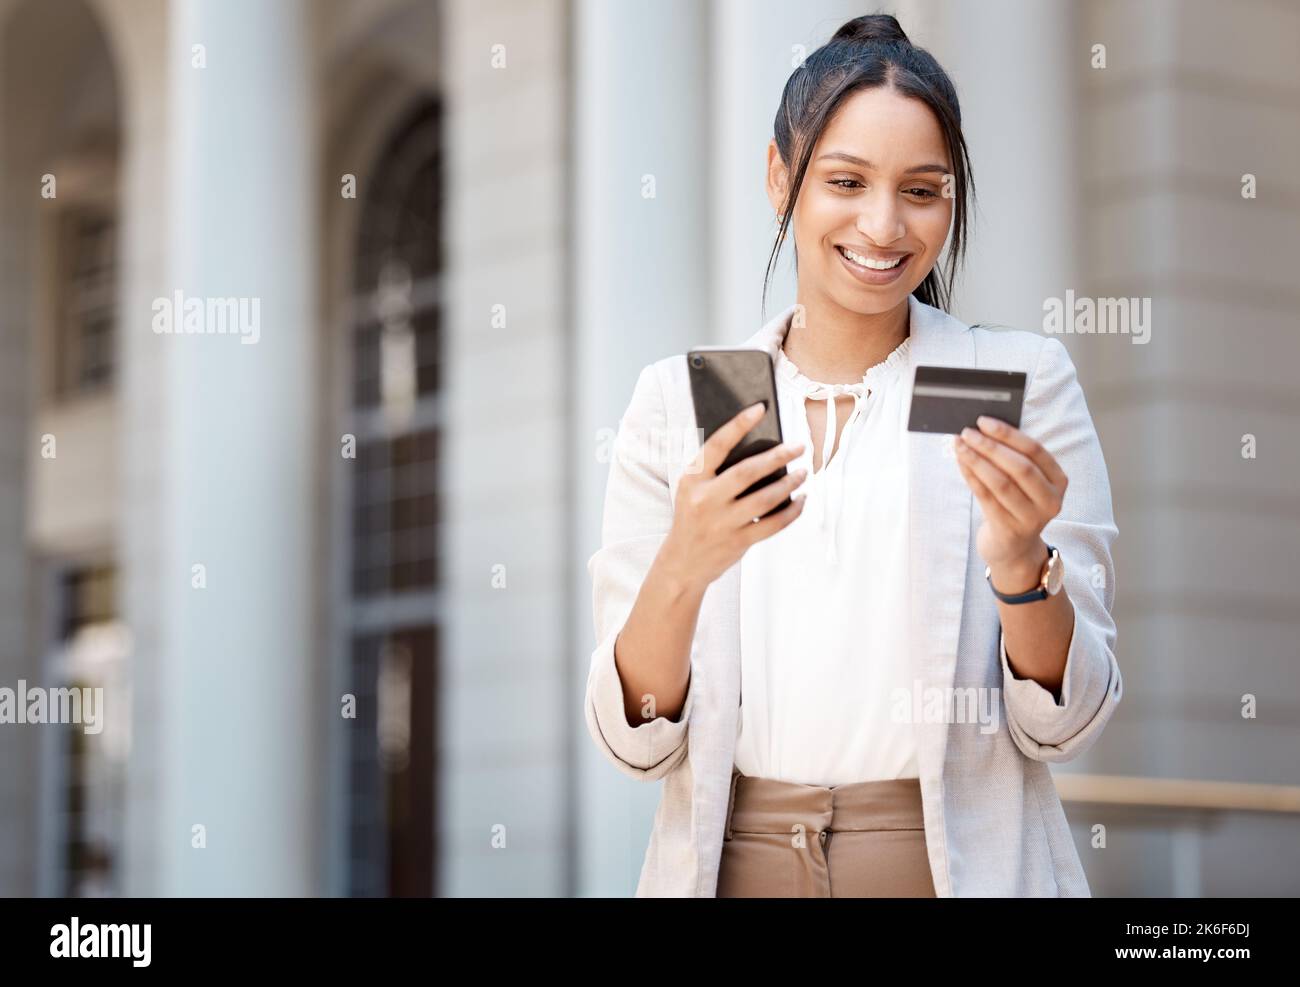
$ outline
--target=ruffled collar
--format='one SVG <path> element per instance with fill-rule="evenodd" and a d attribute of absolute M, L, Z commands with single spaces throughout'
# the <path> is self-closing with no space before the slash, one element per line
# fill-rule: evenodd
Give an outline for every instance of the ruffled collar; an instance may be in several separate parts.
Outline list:
<path fill-rule="evenodd" d="M 817 500 L 820 506 L 819 519 L 825 543 L 826 562 L 834 564 L 839 560 L 838 523 L 843 501 L 843 460 L 847 457 L 857 430 L 849 426 L 859 419 L 873 391 L 879 388 L 888 377 L 900 371 L 908 359 L 911 337 L 910 333 L 884 360 L 868 368 L 858 382 L 829 384 L 815 381 L 803 374 L 785 354 L 783 342 L 776 351 L 776 367 L 779 379 L 787 382 L 808 399 L 826 400 L 826 415 L 821 454 L 822 468 L 812 474 L 812 483 L 820 483 L 824 488 Z M 832 449 L 837 433 L 837 419 L 836 398 L 846 394 L 854 396 L 854 406 L 845 425 L 838 450 L 832 458 Z"/>
<path fill-rule="evenodd" d="M 856 394 L 864 396 L 871 390 L 879 387 L 882 382 L 898 371 L 906 364 L 912 338 L 910 334 L 884 359 L 868 368 L 859 382 L 839 383 L 830 384 L 816 381 L 803 374 L 788 357 L 782 344 L 777 351 L 776 370 L 779 375 L 808 397 L 839 396 L 845 394 Z"/>

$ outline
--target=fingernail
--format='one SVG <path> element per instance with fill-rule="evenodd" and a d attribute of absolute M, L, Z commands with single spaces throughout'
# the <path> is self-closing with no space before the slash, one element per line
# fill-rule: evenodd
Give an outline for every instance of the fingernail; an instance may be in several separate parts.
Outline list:
<path fill-rule="evenodd" d="M 996 430 L 1000 424 L 999 420 L 987 415 L 981 415 L 977 417 L 977 422 L 981 427 Z"/>
<path fill-rule="evenodd" d="M 963 427 L 960 434 L 963 439 L 969 441 L 975 435 L 975 431 L 969 427 Z"/>
<path fill-rule="evenodd" d="M 746 410 L 746 414 L 751 418 L 755 417 L 763 411 L 765 406 L 761 401 L 759 403 L 752 405 Z"/>

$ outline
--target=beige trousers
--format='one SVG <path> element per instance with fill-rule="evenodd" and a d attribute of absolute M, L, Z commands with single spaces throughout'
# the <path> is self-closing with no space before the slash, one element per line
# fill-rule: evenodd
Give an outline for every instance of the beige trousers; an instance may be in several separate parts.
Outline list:
<path fill-rule="evenodd" d="M 827 788 L 746 776 L 733 769 L 730 799 L 716 896 L 722 897 L 935 897 L 926 846 L 919 780 L 915 778 L 864 782 Z"/>

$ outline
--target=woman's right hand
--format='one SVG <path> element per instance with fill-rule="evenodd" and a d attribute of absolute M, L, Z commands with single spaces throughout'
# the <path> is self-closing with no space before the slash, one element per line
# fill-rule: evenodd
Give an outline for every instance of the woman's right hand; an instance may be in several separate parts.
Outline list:
<path fill-rule="evenodd" d="M 805 496 L 793 498 L 790 505 L 766 518 L 761 516 L 780 503 L 805 480 L 806 470 L 796 470 L 737 500 L 741 492 L 803 453 L 803 445 L 782 444 L 747 458 L 720 473 L 715 472 L 735 446 L 762 420 L 765 405 L 759 404 L 730 419 L 701 445 L 698 455 L 680 476 L 672 525 L 657 560 L 684 586 L 701 593 L 739 559 L 750 546 L 771 536 L 793 522 L 803 510 Z"/>

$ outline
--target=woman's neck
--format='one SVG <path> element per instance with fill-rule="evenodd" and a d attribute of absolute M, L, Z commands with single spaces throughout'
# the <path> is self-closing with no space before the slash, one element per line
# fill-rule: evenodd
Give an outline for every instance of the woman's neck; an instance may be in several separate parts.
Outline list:
<path fill-rule="evenodd" d="M 803 307 L 803 325 L 794 322 L 785 337 L 783 348 L 787 356 L 805 376 L 828 384 L 857 382 L 862 379 L 867 369 L 885 360 L 908 336 L 910 331 L 909 306 L 907 299 L 894 309 L 883 313 L 868 315 L 850 312 L 828 301 L 807 301 L 801 297 L 797 300 Z"/>

